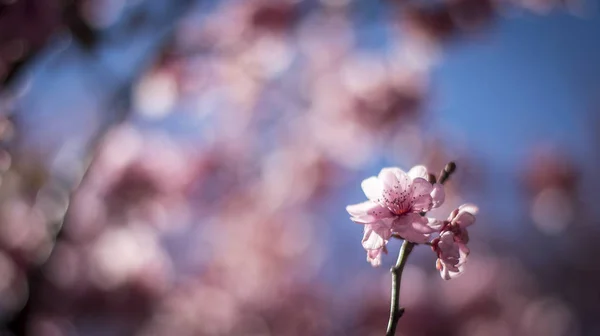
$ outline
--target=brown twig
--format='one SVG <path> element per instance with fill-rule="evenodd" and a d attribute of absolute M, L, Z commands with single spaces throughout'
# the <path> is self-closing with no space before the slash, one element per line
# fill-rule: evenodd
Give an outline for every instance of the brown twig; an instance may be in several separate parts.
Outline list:
<path fill-rule="evenodd" d="M 440 184 L 444 184 L 450 176 L 456 169 L 456 164 L 452 161 L 448 163 L 440 173 L 440 177 L 439 177 L 438 181 Z"/>
<path fill-rule="evenodd" d="M 395 265 L 391 270 L 392 276 L 392 291 L 390 312 L 390 316 L 387 327 L 386 336 L 394 336 L 395 334 L 396 328 L 398 321 L 404 312 L 404 308 L 400 307 L 399 299 L 399 295 L 402 273 L 408 258 L 413 249 L 414 244 L 405 240 L 403 243 L 399 253 L 397 261 Z"/>

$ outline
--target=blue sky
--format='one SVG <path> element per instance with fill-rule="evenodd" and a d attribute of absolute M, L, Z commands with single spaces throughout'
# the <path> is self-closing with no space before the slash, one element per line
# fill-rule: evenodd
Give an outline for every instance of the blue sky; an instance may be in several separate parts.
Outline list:
<path fill-rule="evenodd" d="M 489 160 L 497 165 L 510 165 L 524 156 L 531 145 L 541 142 L 550 142 L 566 149 L 581 160 L 591 149 L 591 129 L 587 127 L 600 91 L 600 20 L 597 15 L 592 19 L 581 19 L 564 13 L 550 16 L 523 15 L 522 17 L 502 20 L 484 36 L 474 41 L 466 42 L 448 49 L 444 62 L 435 72 L 433 81 L 436 93 L 441 104 L 434 110 L 440 123 L 461 131 L 470 145 L 480 152 L 489 154 Z"/>

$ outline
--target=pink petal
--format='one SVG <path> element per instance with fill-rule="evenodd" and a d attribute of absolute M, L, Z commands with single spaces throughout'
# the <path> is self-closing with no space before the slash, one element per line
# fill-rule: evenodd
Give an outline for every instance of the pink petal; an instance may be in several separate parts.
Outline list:
<path fill-rule="evenodd" d="M 392 231 L 399 234 L 401 236 L 406 240 L 415 243 L 426 243 L 429 239 L 431 230 L 426 225 L 427 220 L 423 217 L 417 214 L 412 213 L 405 215 L 396 218 L 392 224 Z M 418 217 L 422 218 L 421 221 Z"/>
<path fill-rule="evenodd" d="M 431 183 L 421 178 L 417 178 L 413 180 L 411 197 L 410 201 L 412 205 L 411 207 L 412 211 L 419 212 L 425 212 L 431 210 L 433 205 L 433 201 L 431 195 L 430 195 L 433 189 Z"/>
<path fill-rule="evenodd" d="M 414 180 L 415 178 L 419 177 L 424 179 L 427 180 L 429 179 L 429 175 L 426 167 L 422 165 L 417 165 L 419 166 L 415 166 L 409 170 L 408 174 L 410 178 Z"/>
<path fill-rule="evenodd" d="M 367 224 L 365 225 L 364 234 L 362 242 L 363 247 L 367 250 L 379 249 L 385 246 L 391 236 L 391 229 L 389 224 L 385 221 L 381 220 L 374 223 Z"/>
<path fill-rule="evenodd" d="M 450 231 L 445 231 L 441 233 L 439 239 L 440 237 L 440 242 L 444 242 L 448 244 L 452 243 L 454 240 L 454 234 Z"/>
<path fill-rule="evenodd" d="M 362 243 L 363 247 L 367 250 L 378 249 L 382 247 L 386 244 L 386 242 L 382 237 L 371 230 L 367 230 L 369 231 L 365 231 L 365 232 Z"/>
<path fill-rule="evenodd" d="M 440 270 L 440 274 L 443 280 L 450 280 L 455 278 L 461 275 L 463 271 L 462 267 L 457 267 L 445 264 L 442 261 L 442 267 Z"/>
<path fill-rule="evenodd" d="M 476 205 L 469 203 L 468 203 L 461 205 L 458 209 L 460 210 L 458 211 L 463 211 L 471 213 L 473 215 L 477 215 L 479 210 L 479 209 Z"/>
<path fill-rule="evenodd" d="M 460 226 L 459 229 L 455 234 L 455 241 L 460 244 L 467 244 L 469 241 L 469 235 L 467 229 L 460 229 Z"/>
<path fill-rule="evenodd" d="M 437 245 L 438 257 L 438 269 L 440 270 L 440 274 L 443 279 L 448 280 L 457 277 L 462 274 L 468 255 L 468 250 L 464 244 L 456 243 L 455 238 L 453 233 L 449 231 L 445 231 L 440 235 L 440 239 Z"/>
<path fill-rule="evenodd" d="M 440 273 L 441 278 L 445 280 L 449 280 L 453 277 L 450 276 L 450 273 L 447 266 L 439 259 L 438 260 L 438 266 Z"/>
<path fill-rule="evenodd" d="M 439 239 L 440 239 L 437 245 L 438 255 L 442 262 L 446 264 L 453 265 L 457 265 L 460 260 L 460 256 L 459 247 L 454 238 L 454 233 L 446 231 L 440 235 Z"/>
<path fill-rule="evenodd" d="M 459 267 L 461 259 L 458 256 L 456 259 L 452 258 L 449 258 L 449 260 L 444 261 L 444 259 L 442 259 L 442 263 L 447 267 L 450 272 L 458 272 L 460 271 Z"/>
<path fill-rule="evenodd" d="M 428 222 L 427 224 L 430 228 L 434 230 L 434 232 L 438 232 L 442 229 L 444 225 L 444 221 L 443 221 L 436 219 L 427 217 Z"/>
<path fill-rule="evenodd" d="M 429 226 L 429 218 L 415 214 L 412 224 L 413 229 L 419 232 L 424 234 L 428 234 L 436 232 L 436 229 Z"/>
<path fill-rule="evenodd" d="M 448 221 L 453 221 L 453 219 L 457 216 L 460 211 L 459 209 L 454 209 L 450 214 L 448 218 Z"/>
<path fill-rule="evenodd" d="M 452 279 L 456 278 L 463 274 L 464 270 L 464 266 L 462 264 L 457 266 L 458 270 L 450 273 Z"/>
<path fill-rule="evenodd" d="M 436 183 L 433 185 L 433 189 L 431 193 L 433 205 L 433 208 L 436 208 L 442 205 L 445 200 L 445 193 L 443 185 L 439 184 L 440 183 Z"/>
<path fill-rule="evenodd" d="M 426 212 L 430 210 L 433 206 L 432 197 L 429 195 L 424 195 L 416 198 L 412 200 L 412 205 L 410 209 L 415 212 Z"/>
<path fill-rule="evenodd" d="M 376 177 L 370 177 L 362 181 L 361 186 L 365 194 L 369 200 L 377 202 L 381 197 L 383 193 L 383 183 Z"/>
<path fill-rule="evenodd" d="M 394 215 L 385 207 L 384 207 L 379 204 L 372 201 L 368 201 L 361 203 L 347 206 L 346 209 L 351 216 L 351 218 L 354 222 L 362 224 L 371 223 L 380 219 L 392 217 Z"/>
<path fill-rule="evenodd" d="M 400 192 L 406 190 L 411 184 L 411 180 L 409 176 L 405 172 L 398 168 L 383 168 L 378 176 L 383 183 L 385 187 L 396 192 Z"/>
<path fill-rule="evenodd" d="M 433 189 L 433 188 L 432 184 L 428 181 L 422 178 L 415 178 L 412 182 L 412 193 L 413 197 L 423 196 L 426 195 L 430 195 Z"/>
<path fill-rule="evenodd" d="M 397 184 L 398 182 L 397 172 L 398 170 L 402 171 L 398 168 L 383 168 L 380 172 L 378 176 L 378 178 L 384 185 L 385 186 L 392 186 Z"/>
<path fill-rule="evenodd" d="M 373 207 L 378 205 L 377 203 L 370 201 L 360 203 L 347 206 L 346 209 L 349 214 L 354 217 L 358 217 L 363 215 L 370 211 Z"/>
<path fill-rule="evenodd" d="M 410 242 L 414 243 L 421 244 L 425 243 L 429 241 L 430 235 L 421 233 L 411 227 L 409 228 L 408 228 L 398 232 L 404 239 Z"/>
<path fill-rule="evenodd" d="M 466 263 L 468 255 L 466 254 L 464 254 L 461 250 L 460 254 L 460 258 L 459 261 L 456 265 L 457 270 L 455 271 L 458 272 L 462 272 Z"/>
<path fill-rule="evenodd" d="M 378 177 L 384 186 L 383 189 L 383 194 L 379 202 L 388 208 L 397 215 L 402 214 L 410 210 L 411 205 L 410 201 L 411 185 L 411 181 L 407 174 L 398 168 L 383 168 Z"/>
<path fill-rule="evenodd" d="M 406 214 L 398 217 L 393 220 L 391 227 L 392 231 L 396 231 L 405 227 L 411 226 L 413 221 L 413 216 L 415 215 L 419 216 L 418 214 L 410 213 Z"/>
<path fill-rule="evenodd" d="M 387 255 L 387 251 L 384 246 L 383 248 L 372 250 L 367 250 L 367 260 L 373 267 L 377 267 L 381 265 L 381 259 L 383 254 L 386 253 Z"/>
<path fill-rule="evenodd" d="M 466 259 L 466 258 L 470 253 L 470 249 L 465 245 L 467 244 L 458 243 L 459 250 L 461 254 L 461 259 Z"/>
<path fill-rule="evenodd" d="M 461 228 L 465 228 L 473 224 L 474 224 L 476 219 L 474 215 L 469 212 L 463 211 L 462 211 L 458 213 L 458 214 L 452 221 L 452 223 L 457 225 Z"/>

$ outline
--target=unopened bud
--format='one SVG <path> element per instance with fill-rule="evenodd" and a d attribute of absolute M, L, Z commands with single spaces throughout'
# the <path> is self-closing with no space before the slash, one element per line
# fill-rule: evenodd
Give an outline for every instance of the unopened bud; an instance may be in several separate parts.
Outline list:
<path fill-rule="evenodd" d="M 456 164 L 452 161 L 446 165 L 444 169 L 447 174 L 452 174 L 456 169 Z"/>

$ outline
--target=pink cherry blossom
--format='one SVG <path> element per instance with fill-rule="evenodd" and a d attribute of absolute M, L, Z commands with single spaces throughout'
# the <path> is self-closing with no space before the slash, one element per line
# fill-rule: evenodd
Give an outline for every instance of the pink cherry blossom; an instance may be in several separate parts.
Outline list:
<path fill-rule="evenodd" d="M 437 267 L 442 278 L 448 280 L 459 276 L 462 272 L 470 251 L 466 245 L 470 239 L 466 228 L 474 223 L 478 208 L 472 204 L 463 204 L 452 212 L 446 222 L 434 221 L 428 224 L 430 227 L 441 228 L 440 237 L 432 241 L 432 248 L 438 254 Z"/>
<path fill-rule="evenodd" d="M 471 225 L 475 223 L 475 215 L 477 214 L 478 210 L 477 206 L 468 203 L 462 205 L 451 213 L 442 231 L 447 230 L 453 232 L 457 241 L 462 244 L 467 244 L 469 240 L 468 232 L 466 228 Z"/>
<path fill-rule="evenodd" d="M 416 166 L 407 173 L 398 168 L 383 168 L 377 177 L 373 176 L 363 181 L 361 187 L 369 200 L 360 204 L 349 205 L 346 209 L 354 222 L 365 225 L 363 240 L 363 246 L 368 252 L 368 260 L 374 266 L 378 266 L 381 261 L 381 256 L 390 237 L 395 233 L 407 240 L 416 243 L 424 243 L 429 240 L 430 234 L 438 230 L 429 226 L 431 221 L 421 215 L 422 212 L 426 212 L 442 204 L 444 200 L 443 186 L 439 184 L 432 185 L 427 179 L 428 173 L 424 166 Z"/>
<path fill-rule="evenodd" d="M 435 205 L 439 206 L 443 201 L 443 187 L 438 184 L 434 187 L 427 179 L 427 172 L 424 166 L 416 166 L 407 173 L 398 168 L 383 168 L 377 177 L 373 176 L 363 181 L 361 185 L 368 199 L 386 208 L 394 215 L 401 215 L 412 212 L 419 213 L 431 210 Z M 436 197 L 435 201 L 432 192 Z"/>
<path fill-rule="evenodd" d="M 458 243 L 454 234 L 450 231 L 443 231 L 439 238 L 434 241 L 433 249 L 437 252 L 438 257 L 436 265 L 437 268 L 440 272 L 441 277 L 445 280 L 449 280 L 459 276 L 463 272 L 469 251 L 464 244 Z"/>

